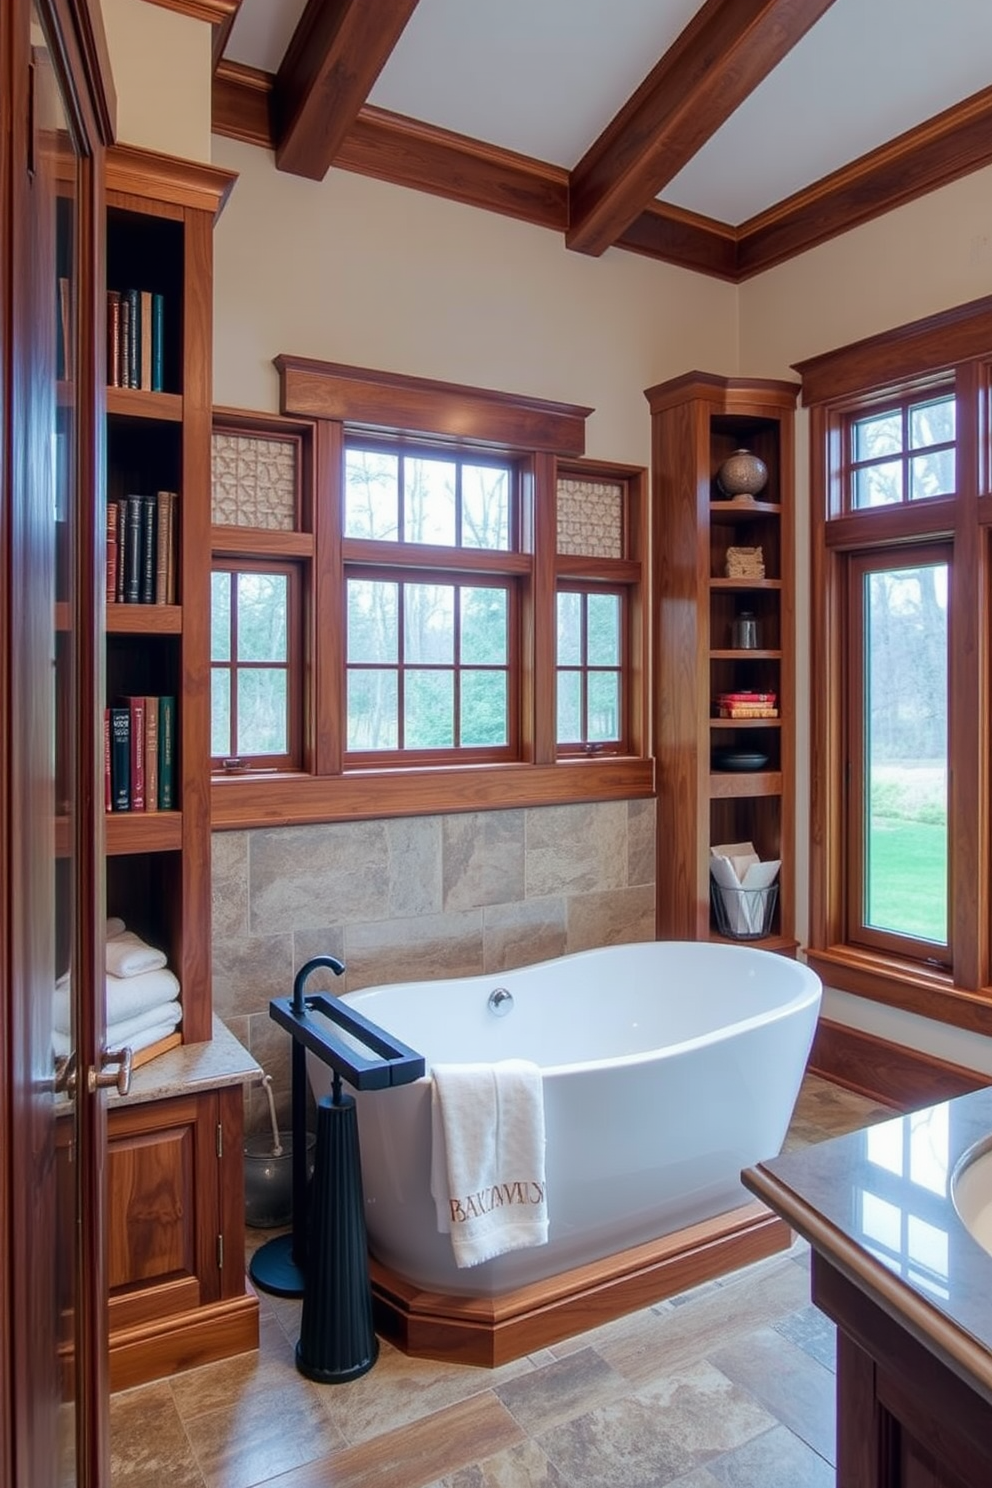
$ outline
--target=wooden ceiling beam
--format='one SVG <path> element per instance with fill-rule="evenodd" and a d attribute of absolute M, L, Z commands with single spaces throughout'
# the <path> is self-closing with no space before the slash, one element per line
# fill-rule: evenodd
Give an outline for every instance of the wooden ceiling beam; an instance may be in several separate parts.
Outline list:
<path fill-rule="evenodd" d="M 829 0 L 708 0 L 572 171 L 570 181 L 570 226 L 565 238 L 568 248 L 595 256 L 611 246 L 834 2 Z"/>
<path fill-rule="evenodd" d="M 276 77 L 273 105 L 276 130 L 276 164 L 279 169 L 319 181 L 332 164 L 378 76 L 414 10 L 418 0 L 308 0 Z"/>

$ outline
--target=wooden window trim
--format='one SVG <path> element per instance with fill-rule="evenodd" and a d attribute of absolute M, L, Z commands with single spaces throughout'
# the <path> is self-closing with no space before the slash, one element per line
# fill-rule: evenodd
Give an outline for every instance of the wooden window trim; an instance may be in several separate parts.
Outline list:
<path fill-rule="evenodd" d="M 648 720 L 647 473 L 642 467 L 584 459 L 584 427 L 590 408 L 291 357 L 279 357 L 282 414 L 258 416 L 243 410 L 219 409 L 222 421 L 276 436 L 295 427 L 303 433 L 304 485 L 300 534 L 281 534 L 282 551 L 301 557 L 305 583 L 303 768 L 297 773 L 212 778 L 212 826 L 220 829 L 654 797 L 654 773 Z M 367 556 L 388 565 L 385 553 L 371 554 L 365 541 L 342 539 L 340 518 L 343 445 L 348 434 L 450 446 L 510 457 L 519 470 L 519 530 L 516 553 L 469 551 L 473 570 L 505 575 L 520 585 L 520 759 L 512 763 L 397 766 L 344 770 L 343 571 Z M 630 754 L 558 759 L 553 709 L 536 701 L 554 698 L 554 605 L 558 571 L 604 583 L 606 577 L 597 561 L 557 557 L 555 495 L 558 471 L 588 479 L 620 479 L 627 483 L 624 578 L 630 589 Z M 457 572 L 460 553 L 431 547 L 426 567 Z M 229 529 L 217 529 L 214 539 L 226 548 L 237 541 Z"/>
<path fill-rule="evenodd" d="M 811 588 L 811 769 L 809 962 L 828 986 L 964 1029 L 992 1034 L 992 974 L 989 925 L 992 914 L 989 813 L 990 587 L 992 583 L 989 470 L 992 296 L 801 363 L 804 402 L 810 409 Z M 848 661 L 840 644 L 847 607 L 847 555 L 860 547 L 954 539 L 949 735 L 953 754 L 949 817 L 952 824 L 950 926 L 954 970 L 948 973 L 849 944 L 845 933 L 844 708 Z M 956 496 L 841 516 L 845 418 L 892 394 L 927 389 L 952 382 L 958 401 L 958 488 Z"/>

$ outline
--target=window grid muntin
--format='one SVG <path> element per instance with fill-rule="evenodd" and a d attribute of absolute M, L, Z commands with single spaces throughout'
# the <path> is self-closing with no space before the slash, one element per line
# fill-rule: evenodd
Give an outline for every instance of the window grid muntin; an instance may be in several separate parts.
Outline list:
<path fill-rule="evenodd" d="M 847 414 L 845 443 L 846 463 L 844 483 L 844 510 L 856 514 L 916 504 L 920 501 L 954 497 L 956 480 L 950 491 L 935 492 L 932 496 L 912 496 L 912 469 L 914 461 L 946 453 L 957 455 L 957 420 L 955 415 L 955 438 L 914 445 L 911 438 L 912 415 L 930 406 L 950 403 L 956 414 L 956 394 L 953 386 L 942 385 L 922 391 L 917 390 L 900 398 L 888 398 L 871 405 L 861 405 Z M 901 493 L 898 501 L 860 504 L 858 498 L 859 478 L 888 465 L 899 467 Z M 900 430 L 899 448 L 872 456 L 857 457 L 858 432 L 873 423 L 880 423 L 888 417 L 898 418 Z"/>
<path fill-rule="evenodd" d="M 461 763 L 474 759 L 504 759 L 520 757 L 517 739 L 517 706 L 513 678 L 520 673 L 515 638 L 518 625 L 518 588 L 513 580 L 478 573 L 456 574 L 395 566 L 366 567 L 349 563 L 345 568 L 345 763 L 370 762 L 387 765 L 392 757 L 408 763 L 419 757 L 431 761 L 446 753 Z M 357 581 L 397 586 L 397 652 L 395 661 L 352 662 L 349 655 L 348 596 L 350 583 Z M 407 585 L 430 585 L 453 590 L 453 661 L 448 665 L 406 661 L 407 608 L 404 593 Z M 453 680 L 452 716 L 454 744 L 411 747 L 405 743 L 406 675 L 451 672 Z M 396 744 L 390 748 L 353 748 L 350 742 L 349 678 L 355 673 L 382 674 L 396 679 Z M 505 595 L 505 660 L 502 665 L 494 663 L 467 663 L 462 661 L 462 593 L 473 589 L 493 589 Z M 462 676 L 495 673 L 504 676 L 504 741 L 500 744 L 462 745 Z"/>
<path fill-rule="evenodd" d="M 556 588 L 556 683 L 559 691 L 566 678 L 578 679 L 581 739 L 562 740 L 559 736 L 560 718 L 557 702 L 555 713 L 556 746 L 559 756 L 625 752 L 627 747 L 627 703 L 625 683 L 627 672 L 629 610 L 626 587 L 586 584 L 572 580 L 560 580 Z M 617 602 L 617 638 L 618 658 L 616 664 L 608 666 L 589 664 L 589 599 L 607 595 L 613 596 Z M 590 739 L 589 685 L 591 677 L 598 676 L 616 678 L 616 738 Z M 580 601 L 579 661 L 562 664 L 558 660 L 558 618 L 560 597 L 574 594 Z"/>
<path fill-rule="evenodd" d="M 213 559 L 211 573 L 211 621 L 213 626 L 213 582 L 219 574 L 228 576 L 229 621 L 226 657 L 215 659 L 213 653 L 213 629 L 211 633 L 211 763 L 215 770 L 291 769 L 299 767 L 301 750 L 300 707 L 301 633 L 300 596 L 301 588 L 299 571 L 296 564 L 232 556 Z M 242 661 L 239 656 L 239 619 L 238 590 L 241 576 L 250 573 L 269 575 L 285 580 L 286 655 L 282 661 Z M 238 753 L 240 673 L 279 672 L 285 676 L 286 750 L 264 754 Z M 214 703 L 214 678 L 219 675 L 225 676 L 228 705 L 228 750 L 222 754 L 213 751 Z"/>
<path fill-rule="evenodd" d="M 487 456 L 484 452 L 437 444 L 374 440 L 347 436 L 344 450 L 344 477 L 342 491 L 342 533 L 347 541 L 373 541 L 394 543 L 398 549 L 407 546 L 423 546 L 422 540 L 408 535 L 407 490 L 406 470 L 409 462 L 428 461 L 453 465 L 455 473 L 454 508 L 455 535 L 452 543 L 427 544 L 450 551 L 497 554 L 519 552 L 519 498 L 518 459 Z M 397 460 L 396 489 L 395 536 L 366 537 L 348 530 L 348 456 L 361 453 L 391 456 Z M 465 506 L 463 472 L 467 469 L 491 469 L 505 474 L 506 483 L 505 542 L 488 546 L 478 546 L 464 542 Z"/>

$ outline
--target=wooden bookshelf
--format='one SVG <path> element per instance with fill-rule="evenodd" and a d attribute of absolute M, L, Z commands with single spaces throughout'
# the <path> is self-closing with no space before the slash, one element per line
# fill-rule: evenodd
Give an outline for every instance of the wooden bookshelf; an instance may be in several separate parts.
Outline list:
<path fill-rule="evenodd" d="M 757 944 L 791 954 L 795 949 L 795 739 L 793 421 L 798 386 L 789 382 L 731 379 L 695 372 L 646 390 L 652 416 L 656 613 L 654 641 L 657 666 L 655 726 L 658 790 L 657 932 L 662 938 L 719 939 L 710 906 L 710 846 L 723 842 L 752 841 L 761 859 L 782 859 L 772 934 Z M 715 479 L 723 460 L 741 446 L 759 455 L 769 470 L 767 487 L 754 500 L 727 499 Z M 774 691 L 778 716 L 771 718 L 717 717 L 716 695 L 731 690 Z M 728 547 L 761 546 L 766 570 L 761 578 L 728 578 L 725 571 Z M 743 608 L 754 612 L 761 629 L 760 647 L 741 651 L 732 644 L 732 621 Z M 718 768 L 715 752 L 734 748 L 766 755 L 766 764 L 755 770 Z"/>

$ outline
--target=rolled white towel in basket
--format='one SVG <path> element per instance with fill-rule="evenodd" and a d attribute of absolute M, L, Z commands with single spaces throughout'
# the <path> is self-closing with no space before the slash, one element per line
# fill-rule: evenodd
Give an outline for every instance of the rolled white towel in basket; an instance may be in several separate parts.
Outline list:
<path fill-rule="evenodd" d="M 489 1064 L 437 1065 L 433 1067 L 431 1192 L 435 1200 L 439 1231 L 450 1233 L 456 1265 L 465 1268 L 515 1249 L 546 1244 L 549 1235 L 545 1171 L 545 1132 L 542 1076 L 538 1065 L 522 1060 L 507 1060 Z"/>

